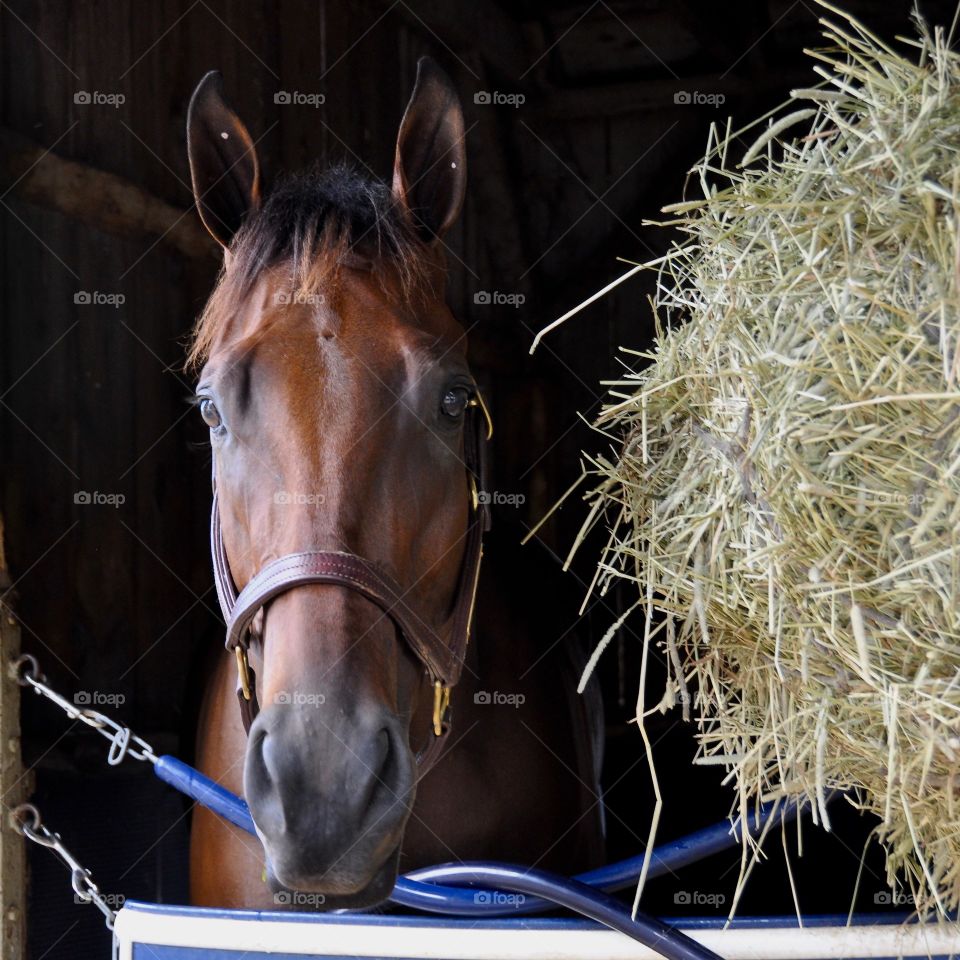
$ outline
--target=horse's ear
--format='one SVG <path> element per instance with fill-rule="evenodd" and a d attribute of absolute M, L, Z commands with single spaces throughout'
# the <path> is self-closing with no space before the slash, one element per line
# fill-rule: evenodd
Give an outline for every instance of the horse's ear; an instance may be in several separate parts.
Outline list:
<path fill-rule="evenodd" d="M 397 141 L 393 177 L 393 195 L 411 214 L 418 230 L 427 242 L 441 237 L 455 222 L 463 202 L 466 179 L 466 161 L 464 120 L 459 98 L 448 75 L 428 57 L 419 59 L 415 86 L 401 123 Z"/>
<path fill-rule="evenodd" d="M 201 218 L 208 231 L 224 248 L 228 246 L 249 211 L 259 206 L 260 200 L 259 166 L 255 148 L 247 128 L 227 104 L 223 96 L 222 76 L 216 71 L 209 71 L 195 89 L 189 105 L 187 123 L 187 146 L 194 198 Z"/>

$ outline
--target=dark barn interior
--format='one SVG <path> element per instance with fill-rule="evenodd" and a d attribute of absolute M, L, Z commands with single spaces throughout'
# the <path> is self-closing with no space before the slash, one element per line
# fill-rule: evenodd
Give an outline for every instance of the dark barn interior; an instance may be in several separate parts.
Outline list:
<path fill-rule="evenodd" d="M 223 641 L 209 558 L 209 447 L 200 418 L 186 402 L 194 386 L 183 368 L 185 342 L 219 270 L 218 252 L 192 211 L 184 132 L 189 94 L 207 69 L 222 70 L 228 95 L 255 137 L 268 184 L 280 172 L 343 159 L 389 176 L 397 127 L 422 53 L 446 67 L 461 93 L 467 118 L 469 178 L 465 211 L 452 236 L 450 304 L 469 332 L 472 359 L 495 419 L 493 487 L 524 499 L 495 509 L 495 522 L 529 530 L 580 474 L 580 453 L 608 443 L 587 426 L 604 399 L 602 381 L 616 374 L 618 347 L 644 348 L 651 337 L 648 277 L 635 278 L 547 337 L 533 357 L 527 353 L 536 331 L 614 278 L 631 262 L 662 253 L 669 235 L 643 224 L 683 194 L 685 173 L 702 151 L 710 122 L 749 121 L 815 79 L 803 49 L 819 44 L 814 0 L 750 0 L 729 4 L 652 0 L 520 2 L 164 0 L 154 2 L 9 0 L 0 4 L 2 59 L 2 332 L 0 336 L 0 512 L 21 642 L 65 695 L 84 690 L 113 699 L 101 704 L 160 750 L 190 759 L 205 657 Z M 147 900 L 186 901 L 189 807 L 141 764 L 105 765 L 103 741 L 35 697 L 23 697 L 23 753 L 33 800 L 106 892 Z M 607 725 L 606 793 L 609 861 L 642 851 L 655 798 L 634 723 L 639 635 L 629 621 L 601 662 Z M 30 850 L 28 955 L 36 959 L 108 956 L 109 938 L 96 911 L 75 902 L 64 869 L 43 850 Z M 733 799 L 716 768 L 692 769 L 693 732 L 674 711 L 650 719 L 665 802 L 659 837 L 668 839 L 726 816 Z M 846 912 L 871 824 L 838 810 L 832 837 L 806 826 L 802 859 L 794 831 L 788 837 L 799 905 L 806 912 Z M 675 893 L 693 888 L 731 897 L 739 870 L 739 851 L 651 884 L 643 902 L 652 913 L 683 913 Z M 741 904 L 741 913 L 791 913 L 794 907 L 779 837 L 773 837 Z M 886 39 L 909 30 L 910 1 L 852 0 L 845 5 Z M 574 497 L 536 535 L 560 562 L 585 515 Z M 592 598 L 579 631 L 594 643 L 619 614 L 623 597 Z M 871 846 L 856 907 L 871 910 L 883 883 L 883 860 Z M 593 574 L 597 544 L 586 542 L 568 575 L 570 593 L 582 595 Z M 950 25 L 954 4 L 930 0 L 919 5 L 929 22 Z M 81 493 L 107 494 L 110 503 L 84 503 Z"/>

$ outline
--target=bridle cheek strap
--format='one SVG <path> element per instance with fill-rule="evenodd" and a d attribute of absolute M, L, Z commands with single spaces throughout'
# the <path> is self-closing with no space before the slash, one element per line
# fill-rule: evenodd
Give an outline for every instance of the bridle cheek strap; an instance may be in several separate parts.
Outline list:
<path fill-rule="evenodd" d="M 424 667 L 434 689 L 433 736 L 417 758 L 421 777 L 438 758 L 449 728 L 449 701 L 451 688 L 459 681 L 468 644 L 482 556 L 482 539 L 491 522 L 487 498 L 478 498 L 477 489 L 484 486 L 484 437 L 481 432 L 490 425 L 485 407 L 468 409 L 464 438 L 464 451 L 472 503 L 464 555 L 452 614 L 444 630 L 438 631 L 406 601 L 406 591 L 374 563 L 353 553 L 334 551 L 307 551 L 285 555 L 264 566 L 238 594 L 227 560 L 215 481 L 211 518 L 211 550 L 218 596 L 227 627 L 226 647 L 236 653 L 238 668 L 238 696 L 244 728 L 247 732 L 260 709 L 256 694 L 256 677 L 247 657 L 249 629 L 254 618 L 272 599 L 294 588 L 315 584 L 329 584 L 356 591 L 376 606 L 389 618 Z"/>

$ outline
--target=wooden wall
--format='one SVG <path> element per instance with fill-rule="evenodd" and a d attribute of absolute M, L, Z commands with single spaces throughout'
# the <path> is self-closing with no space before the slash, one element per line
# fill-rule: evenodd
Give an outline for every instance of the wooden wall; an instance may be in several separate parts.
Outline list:
<path fill-rule="evenodd" d="M 703 146 L 708 122 L 752 117 L 813 77 L 800 51 L 817 40 L 813 4 L 780 0 L 707 5 L 689 0 L 577 3 L 387 0 L 7 0 L 0 9 L 0 119 L 6 156 L 0 175 L 0 441 L 3 453 L 0 500 L 24 643 L 61 688 L 123 696 L 115 712 L 162 746 L 187 755 L 201 654 L 220 640 L 208 555 L 209 461 L 202 428 L 184 401 L 193 386 L 182 371 L 183 342 L 217 272 L 190 208 L 183 122 L 191 89 L 210 67 L 222 70 L 232 100 L 255 136 L 267 176 L 344 156 L 387 176 L 399 120 L 420 54 L 430 53 L 449 69 L 462 92 L 469 126 L 470 183 L 467 210 L 453 237 L 451 303 L 472 332 L 473 354 L 497 418 L 495 487 L 528 497 L 515 520 L 532 524 L 578 474 L 579 451 L 604 445 L 577 417 L 596 413 L 619 346 L 643 347 L 650 333 L 646 278 L 630 283 L 550 337 L 532 359 L 526 352 L 535 331 L 621 272 L 616 256 L 637 260 L 662 252 L 668 237 L 642 225 L 683 191 L 684 173 Z M 155 816 L 102 804 L 103 797 L 156 795 L 103 771 L 98 744 L 68 729 L 52 707 L 32 700 L 25 707 L 27 760 L 37 767 L 39 793 L 78 838 L 90 832 L 75 811 L 112 821 L 88 849 L 92 868 L 120 873 L 104 849 L 133 829 L 148 837 L 182 827 L 179 810 L 158 799 Z M 80 956 L 77 944 L 103 944 L 95 919 L 72 905 L 64 877 L 59 888 L 43 891 L 45 923 L 32 932 L 37 956 Z M 181 894 L 151 847 L 130 877 L 145 895 Z M 155 223 L 178 224 L 171 236 L 117 217 L 112 189 L 159 208 Z M 909 3 L 859 0 L 853 6 L 887 35 L 904 29 Z M 571 504 L 542 533 L 551 548 L 564 552 L 583 514 Z M 616 658 L 604 665 L 615 733 L 630 714 L 634 679 L 628 676 L 625 704 L 617 706 Z M 324 94 L 323 107 L 277 105 L 273 94 L 282 90 Z M 674 103 L 682 89 L 724 94 L 722 109 Z M 523 306 L 489 306 L 475 301 L 481 291 L 524 296 Z M 482 91 L 524 95 L 521 107 L 474 102 Z M 616 614 L 616 597 L 595 611 L 590 625 L 602 631 Z M 121 105 L 75 102 L 79 91 L 124 97 Z M 80 292 L 125 298 L 121 306 L 76 303 Z M 119 506 L 77 503 L 83 491 L 124 498 Z M 572 590 L 589 577 L 593 558 L 588 550 L 575 569 Z M 952 3 L 920 5 L 942 22 Z M 84 166 L 58 167 L 54 157 Z"/>

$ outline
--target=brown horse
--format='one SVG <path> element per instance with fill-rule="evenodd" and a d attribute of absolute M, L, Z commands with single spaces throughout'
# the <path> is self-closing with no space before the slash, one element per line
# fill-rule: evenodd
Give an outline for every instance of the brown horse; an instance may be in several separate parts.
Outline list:
<path fill-rule="evenodd" d="M 457 662 L 450 714 L 456 723 L 445 737 L 449 683 L 431 663 L 452 663 L 458 609 L 464 609 L 464 566 L 473 564 L 468 536 L 479 510 L 465 424 L 478 415 L 478 391 L 466 360 L 465 333 L 443 301 L 446 275 L 443 236 L 458 217 L 465 190 L 464 123 L 459 101 L 446 73 L 424 59 L 398 135 L 391 187 L 343 167 L 285 179 L 263 197 L 253 140 L 223 98 L 218 74 L 208 74 L 194 92 L 188 123 L 189 158 L 199 216 L 224 249 L 224 272 L 197 326 L 191 357 L 200 370 L 196 401 L 210 432 L 217 488 L 214 548 L 222 553 L 220 580 L 257 591 L 291 555 L 322 570 L 248 604 L 252 618 L 232 638 L 240 659 L 220 653 L 203 700 L 197 762 L 203 771 L 248 800 L 262 844 L 202 809 L 194 815 L 191 858 L 192 898 L 198 904 L 257 908 L 364 907 L 387 899 L 399 870 L 455 859 L 501 858 L 567 871 L 595 866 L 602 854 L 595 717 L 575 694 L 576 665 L 565 619 L 553 563 L 528 554 L 517 559 L 518 538 L 492 530 L 475 604 L 473 640 Z M 245 733 L 235 690 L 238 661 L 246 690 L 240 694 L 250 733 Z M 397 585 L 387 600 L 361 579 Z M 429 772 L 416 754 L 431 743 Z M 450 645 L 424 653 L 418 643 Z M 342 557 L 348 574 L 330 574 Z"/>

